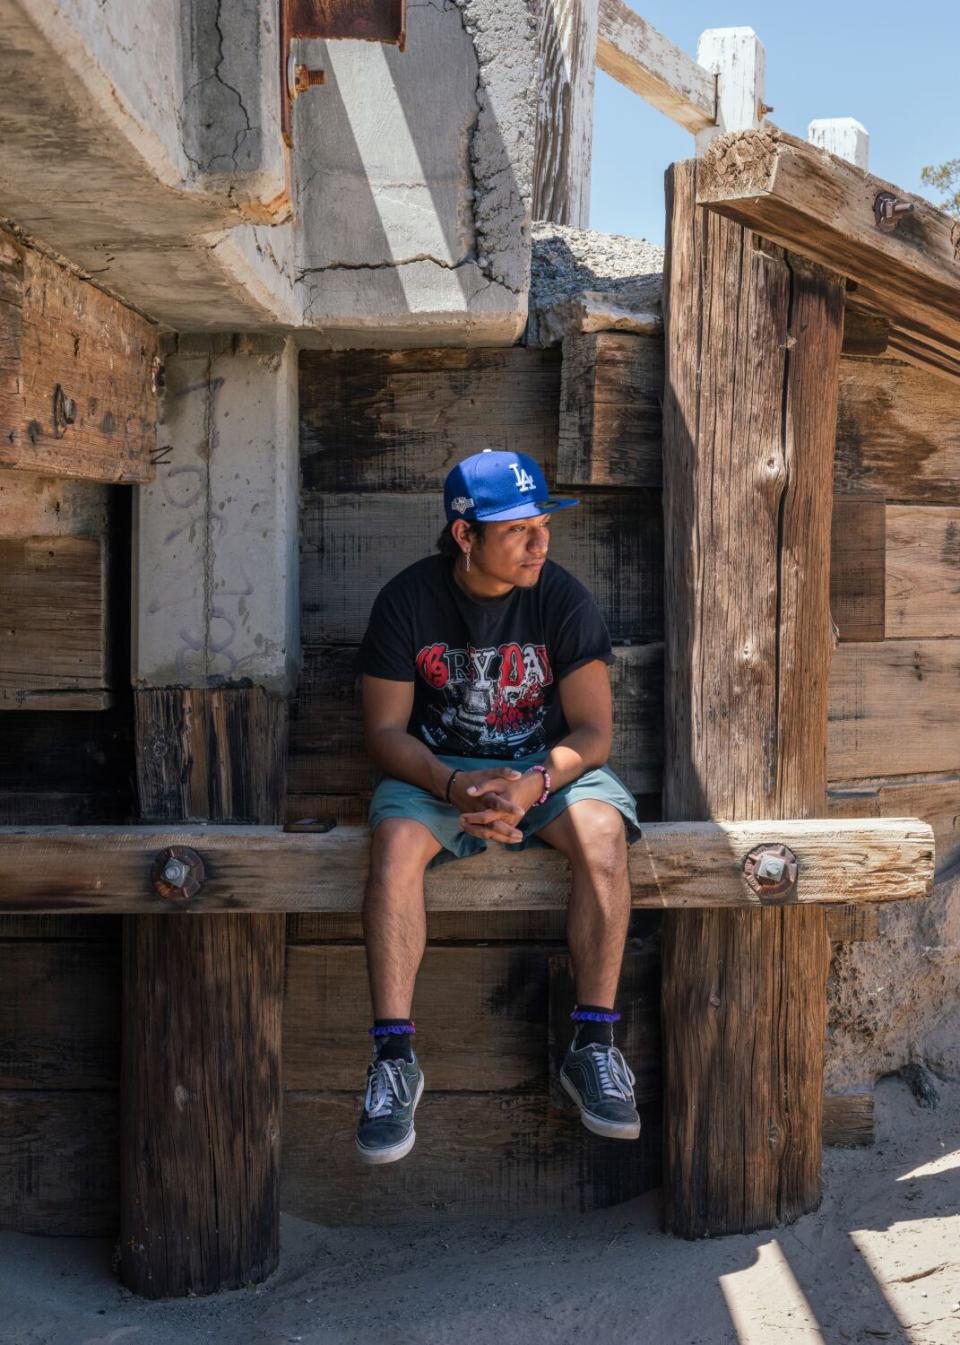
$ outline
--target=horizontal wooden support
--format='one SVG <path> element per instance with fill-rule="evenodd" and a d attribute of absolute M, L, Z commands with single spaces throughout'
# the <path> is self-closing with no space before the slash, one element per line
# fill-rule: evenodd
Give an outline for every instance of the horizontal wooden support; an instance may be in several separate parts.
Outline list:
<path fill-rule="evenodd" d="M 359 908 L 368 859 L 369 833 L 362 827 L 338 827 L 329 833 L 285 833 L 274 827 L 218 826 L 0 829 L 0 911 L 50 913 L 156 913 L 178 911 L 349 911 Z M 931 826 L 916 819 L 787 820 L 645 823 L 643 838 L 629 850 L 633 905 L 654 908 L 743 907 L 790 903 L 849 903 L 920 898 L 932 889 L 934 842 Z M 486 853 L 427 874 L 427 906 L 433 910 L 546 910 L 564 907 L 568 894 L 566 862 L 539 848 L 522 852 Z M 800 862 L 795 891 L 783 900 L 760 899 L 743 878 L 743 861 L 753 847 L 766 842 L 790 845 Z M 200 855 L 207 873 L 201 889 L 186 902 L 169 900 L 153 891 L 149 870 L 158 853 L 172 846 L 190 847 Z"/>
<path fill-rule="evenodd" d="M 695 133 L 716 124 L 716 77 L 656 30 L 622 0 L 600 0 L 597 64 L 600 69 L 634 92 L 678 124 Z"/>
<path fill-rule="evenodd" d="M 715 139 L 700 163 L 697 200 L 775 242 L 856 281 L 858 299 L 903 321 L 915 332 L 954 342 L 960 338 L 960 265 L 957 258 L 960 227 L 946 212 L 834 155 L 767 125 L 758 129 L 731 133 Z M 877 224 L 874 211 L 876 198 L 884 191 L 911 207 L 894 225 Z"/>

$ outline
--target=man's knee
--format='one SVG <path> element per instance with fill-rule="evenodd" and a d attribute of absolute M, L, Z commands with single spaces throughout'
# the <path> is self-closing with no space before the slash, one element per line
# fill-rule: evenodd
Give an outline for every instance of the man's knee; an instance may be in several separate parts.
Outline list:
<path fill-rule="evenodd" d="M 626 834 L 623 817 L 613 805 L 597 800 L 582 800 L 574 804 L 562 815 L 566 822 L 559 845 L 574 867 L 588 871 L 593 878 L 614 882 L 626 874 L 627 860 Z"/>
<path fill-rule="evenodd" d="M 381 822 L 373 833 L 370 852 L 370 881 L 405 883 L 422 877 L 428 863 L 440 848 L 431 832 L 419 822 L 406 818 L 388 818 Z"/>

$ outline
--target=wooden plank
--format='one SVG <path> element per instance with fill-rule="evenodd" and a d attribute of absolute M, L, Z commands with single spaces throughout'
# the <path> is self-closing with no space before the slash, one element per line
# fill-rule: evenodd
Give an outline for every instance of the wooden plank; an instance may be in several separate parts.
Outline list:
<path fill-rule="evenodd" d="M 865 1147 L 874 1144 L 874 1098 L 872 1093 L 825 1095 L 823 1101 L 823 1141 L 825 1145 L 841 1147 Z"/>
<path fill-rule="evenodd" d="M 119 1100 L 116 1091 L 52 1092 L 0 1091 L 0 1227 L 10 1231 L 51 1236 L 116 1237 L 119 1197 L 116 1156 L 119 1142 Z"/>
<path fill-rule="evenodd" d="M 622 0 L 600 0 L 597 64 L 599 68 L 693 134 L 716 123 L 716 78 L 656 30 Z"/>
<path fill-rule="evenodd" d="M 0 540 L 0 570 L 4 580 L 0 594 L 0 626 L 4 635 L 0 666 L 0 709 L 23 706 L 26 693 L 93 689 L 107 686 L 106 574 L 104 545 L 100 538 L 60 537 L 32 537 Z M 74 708 L 61 701 L 48 707 L 60 709 Z"/>
<path fill-rule="evenodd" d="M 540 463 L 552 483 L 556 464 L 561 351 L 517 347 L 509 349 L 318 352 L 302 351 L 300 357 L 300 443 L 304 489 L 334 492 L 442 492 L 445 477 L 454 461 L 487 448 L 530 453 Z"/>
<path fill-rule="evenodd" d="M 888 318 L 874 311 L 855 306 L 855 291 L 853 296 L 848 294 L 844 316 L 842 354 L 871 357 L 883 355 L 887 350 L 891 332 L 891 324 Z"/>
<path fill-rule="evenodd" d="M 566 911 L 551 911 L 469 912 L 428 912 L 427 935 L 429 943 L 446 942 L 562 942 L 566 936 Z M 359 913 L 320 913 L 307 912 L 287 916 L 287 944 L 322 941 L 343 940 L 363 942 L 362 922 Z M 0 917 L 0 938 L 6 921 L 10 919 L 25 925 L 37 917 Z"/>
<path fill-rule="evenodd" d="M 442 496 L 385 494 L 331 495 L 308 492 L 303 499 L 301 583 L 302 637 L 304 644 L 356 644 L 362 639 L 374 598 L 388 579 L 429 552 L 444 526 Z M 627 494 L 597 493 L 579 507 L 557 515 L 550 556 L 585 583 L 596 599 L 614 640 L 653 642 L 663 638 L 662 559 L 662 513 L 659 491 L 641 490 Z"/>
<path fill-rule="evenodd" d="M 428 948 L 417 977 L 414 1010 L 417 1027 L 416 1047 L 433 1091 L 542 1092 L 546 1084 L 547 949 L 525 944 L 512 946 Z M 370 1058 L 370 1041 L 366 1029 L 371 1021 L 364 949 L 355 946 L 290 946 L 287 951 L 283 1047 L 284 1088 L 299 1091 L 360 1091 Z"/>
<path fill-rule="evenodd" d="M 142 915 L 124 923 L 122 989 L 123 993 L 120 1275 L 126 1287 L 151 1298 L 215 1292 L 267 1278 L 279 1256 L 279 1144 L 282 1102 L 280 1075 L 285 923 L 282 915 L 259 913 L 251 919 L 224 914 L 208 921 L 170 922 Z M 137 693 L 138 769 L 143 813 L 159 817 L 195 815 L 217 822 L 245 816 L 263 824 L 280 822 L 285 794 L 286 700 L 251 687 L 219 690 L 154 689 Z"/>
<path fill-rule="evenodd" d="M 960 409 L 955 388 L 940 377 L 895 360 L 867 360 L 844 357 L 841 362 L 835 472 L 835 487 L 838 494 L 870 495 L 890 501 L 948 505 L 960 505 Z"/>
<path fill-rule="evenodd" d="M 31 940 L 58 940 L 71 941 L 79 939 L 119 944 L 122 924 L 122 916 L 104 916 L 96 920 L 91 920 L 73 916 L 10 915 L 0 915 L 0 940 L 26 939 Z"/>
<path fill-rule="evenodd" d="M 960 286 L 957 275 L 958 228 L 952 217 L 929 202 L 768 124 L 755 130 L 735 131 L 714 140 L 703 159 L 697 201 L 773 241 L 858 282 L 858 298 L 894 316 L 920 332 L 960 340 Z M 874 200 L 884 191 L 912 206 L 895 227 L 878 227 L 874 213 Z"/>
<path fill-rule="evenodd" d="M 838 905 L 827 908 L 825 912 L 828 937 L 832 943 L 873 941 L 880 937 L 880 921 L 879 906 L 864 903 L 857 905 Z"/>
<path fill-rule="evenodd" d="M 286 833 L 270 826 L 166 826 L 71 829 L 0 827 L 0 910 L 12 913 L 145 913 L 243 911 L 354 911 L 359 909 L 368 860 L 369 834 L 365 828 L 338 827 L 328 834 Z M 791 905 L 914 899 L 929 895 L 933 870 L 933 833 L 929 826 L 914 819 L 856 819 L 798 819 L 733 822 L 644 823 L 643 837 L 629 848 L 629 865 L 634 905 L 657 909 L 758 908 L 765 904 L 746 884 L 742 871 L 744 857 L 760 842 L 787 843 L 797 855 L 801 869 Z M 544 910 L 565 908 L 568 892 L 567 861 L 544 847 L 521 851 L 486 852 L 427 872 L 427 906 L 434 910 Z M 147 860 L 174 844 L 194 848 L 202 857 L 208 874 L 201 890 L 186 903 L 169 901 L 151 890 Z"/>
<path fill-rule="evenodd" d="M 128 706 L 119 705 L 102 712 L 48 711 L 42 714 L 3 713 L 0 735 L 0 779 L 6 800 L 13 804 L 14 795 L 20 792 L 31 794 L 85 794 L 105 801 L 113 795 L 112 807 L 97 820 L 114 821 L 130 815 L 133 810 L 132 788 L 133 764 L 132 733 Z M 68 821 L 67 817 L 50 817 L 49 821 Z"/>
<path fill-rule="evenodd" d="M 883 640 L 885 632 L 885 575 L 886 555 L 885 532 L 885 508 L 882 500 L 849 496 L 835 496 L 833 502 L 830 573 L 830 603 L 832 620 L 838 629 L 840 640 Z"/>
<path fill-rule="evenodd" d="M 828 793 L 828 809 L 832 816 L 863 817 L 897 816 L 904 812 L 918 817 L 931 826 L 934 836 L 937 873 L 943 873 L 960 859 L 960 772 L 954 771 L 937 775 L 931 774 L 849 782 L 839 781 L 832 782 Z"/>
<path fill-rule="evenodd" d="M 598 23 L 598 0 L 545 0 L 539 9 L 538 51 L 540 76 L 538 93 L 532 191 L 532 218 L 587 229 L 589 221 L 593 109 Z"/>
<path fill-rule="evenodd" d="M 49 477 L 19 470 L 0 473 L 0 535 L 5 537 L 66 536 L 103 537 L 107 531 L 115 492 L 106 484 L 67 478 Z"/>
<path fill-rule="evenodd" d="M 2 972 L 0 979 L 0 1089 L 89 1089 L 116 1088 L 119 1084 L 120 1060 L 120 951 L 116 940 L 101 943 L 86 941 L 12 942 L 1 948 Z"/>
<path fill-rule="evenodd" d="M 571 334 L 564 337 L 560 405 L 557 486 L 660 487 L 661 481 L 663 372 L 663 341 L 657 338 L 614 332 Z"/>
<path fill-rule="evenodd" d="M 156 435 L 155 363 L 159 350 L 157 326 L 36 250 L 22 247 L 5 234 L 0 264 L 5 273 L 0 306 L 0 335 L 6 351 L 0 375 L 0 465 L 57 476 L 132 483 L 151 480 L 154 470 L 150 458 Z"/>
<path fill-rule="evenodd" d="M 674 164 L 667 175 L 666 370 L 664 444 L 665 585 L 667 609 L 664 812 L 667 817 L 813 816 L 825 809 L 826 676 L 832 649 L 829 600 L 830 505 L 844 293 L 843 278 L 756 240 L 736 224 L 698 207 L 702 162 Z M 821 1198 L 821 1108 L 829 946 L 822 910 L 703 911 L 692 917 L 667 912 L 663 922 L 664 1224 L 688 1238 L 768 1227 L 816 1208 Z"/>
<path fill-rule="evenodd" d="M 285 1094 L 281 1202 L 284 1212 L 325 1224 L 385 1225 L 482 1216 L 505 1217 L 557 1212 L 584 1212 L 629 1200 L 659 1183 L 661 1125 L 657 1105 L 643 1109 L 643 1132 L 636 1143 L 606 1142 L 590 1135 L 573 1115 L 552 1110 L 545 1095 L 432 1093 L 429 1081 L 416 1118 L 418 1142 L 405 1161 L 373 1170 L 362 1166 L 353 1145 L 360 1100 L 343 1094 Z"/>
<path fill-rule="evenodd" d="M 829 676 L 829 726 L 827 764 L 829 778 L 837 780 L 954 770 L 960 757 L 956 723 L 960 717 L 960 639 L 924 640 L 840 644 L 835 653 Z"/>
<path fill-rule="evenodd" d="M 960 636 L 960 507 L 938 506 L 932 507 L 889 505 L 886 509 L 886 612 L 885 635 L 889 638 L 910 638 Z"/>
<path fill-rule="evenodd" d="M 142 816 L 149 821 L 213 817 L 221 821 L 280 820 L 283 806 L 287 742 L 287 701 L 256 687 L 207 690 L 174 688 L 152 688 L 135 690 L 138 787 Z"/>
<path fill-rule="evenodd" d="M 308 646 L 304 651 L 303 667 L 290 725 L 289 787 L 297 794 L 371 792 L 378 772 L 367 756 L 363 743 L 362 718 L 355 667 L 356 649 L 351 646 Z M 615 735 L 609 763 L 635 793 L 652 793 L 659 790 L 662 766 L 662 644 L 615 648 L 616 659 L 610 669 L 615 711 Z"/>

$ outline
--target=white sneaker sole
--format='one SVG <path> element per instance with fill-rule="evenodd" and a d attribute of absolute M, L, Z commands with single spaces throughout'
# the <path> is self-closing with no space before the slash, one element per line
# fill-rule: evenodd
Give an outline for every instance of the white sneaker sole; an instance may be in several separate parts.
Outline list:
<path fill-rule="evenodd" d="M 587 1111 L 578 1090 L 565 1074 L 560 1072 L 560 1081 L 565 1091 L 578 1107 L 582 1124 L 592 1133 L 602 1137 L 629 1140 L 639 1139 L 641 1129 L 640 1122 L 620 1123 L 609 1121 L 596 1117 Z"/>
<path fill-rule="evenodd" d="M 364 1147 L 357 1138 L 355 1142 L 361 1161 L 368 1165 L 381 1165 L 397 1161 L 407 1155 L 413 1147 L 416 1139 L 416 1129 L 411 1125 L 411 1131 L 402 1141 L 388 1148 L 373 1150 Z M 423 1091 L 425 1077 L 421 1074 L 413 1104 L 413 1111 L 414 1115 Z"/>

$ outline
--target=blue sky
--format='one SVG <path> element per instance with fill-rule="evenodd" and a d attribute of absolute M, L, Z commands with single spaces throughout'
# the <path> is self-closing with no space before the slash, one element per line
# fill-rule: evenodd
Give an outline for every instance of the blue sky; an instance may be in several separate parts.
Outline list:
<path fill-rule="evenodd" d="M 939 196 L 920 182 L 921 166 L 960 156 L 960 109 L 958 70 L 960 59 L 960 7 L 945 0 L 914 0 L 910 3 L 809 0 L 798 6 L 722 0 L 686 0 L 680 5 L 661 0 L 627 0 L 639 14 L 688 54 L 695 57 L 698 35 L 707 28 L 749 26 L 757 33 L 766 50 L 766 102 L 774 106 L 770 121 L 805 140 L 810 120 L 838 116 L 855 116 L 870 133 L 870 171 L 900 187 L 937 201 Z M 595 101 L 590 228 L 663 242 L 663 173 L 671 161 L 693 156 L 693 136 L 598 70 Z"/>

